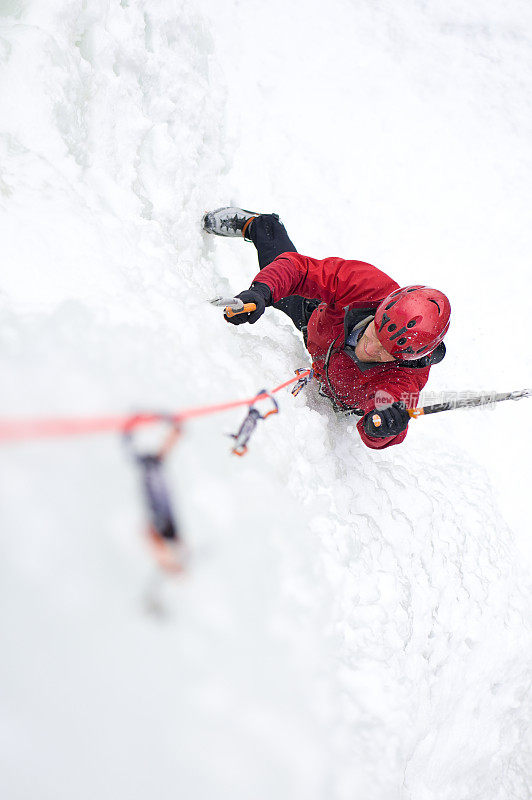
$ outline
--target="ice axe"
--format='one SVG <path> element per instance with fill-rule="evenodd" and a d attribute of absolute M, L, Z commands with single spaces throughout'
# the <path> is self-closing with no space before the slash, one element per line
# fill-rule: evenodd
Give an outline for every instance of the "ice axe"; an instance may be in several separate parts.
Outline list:
<path fill-rule="evenodd" d="M 410 418 L 416 419 L 422 416 L 426 415 L 454 409 L 476 407 L 509 400 L 518 400 L 523 398 L 532 396 L 532 388 L 503 393 L 484 393 L 462 397 L 457 392 L 457 397 L 446 402 L 415 408 L 407 408 Z M 382 424 L 382 418 L 377 410 L 372 417 L 372 421 L 376 428 Z"/>
<path fill-rule="evenodd" d="M 234 297 L 225 298 L 223 297 L 217 297 L 210 301 L 211 304 L 218 307 L 224 307 L 224 315 L 229 318 L 230 318 L 238 314 L 254 312 L 257 306 L 253 303 L 244 303 L 241 299 Z"/>

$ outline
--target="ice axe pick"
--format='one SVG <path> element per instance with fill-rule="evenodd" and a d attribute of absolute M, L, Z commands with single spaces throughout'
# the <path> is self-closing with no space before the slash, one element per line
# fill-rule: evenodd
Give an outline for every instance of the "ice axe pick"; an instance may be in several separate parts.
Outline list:
<path fill-rule="evenodd" d="M 230 297 L 226 298 L 222 297 L 216 297 L 210 301 L 211 304 L 218 307 L 224 307 L 224 315 L 229 318 L 242 313 L 249 313 L 256 310 L 256 305 L 253 303 L 244 303 L 241 299 L 234 297 Z"/>

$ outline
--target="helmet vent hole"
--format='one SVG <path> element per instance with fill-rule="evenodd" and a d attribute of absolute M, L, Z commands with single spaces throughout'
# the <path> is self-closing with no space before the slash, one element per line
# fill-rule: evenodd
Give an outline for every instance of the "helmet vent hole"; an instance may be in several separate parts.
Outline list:
<path fill-rule="evenodd" d="M 428 298 L 429 301 L 434 303 L 438 309 L 438 311 L 441 315 L 441 310 L 439 305 L 434 299 L 430 298 Z"/>
<path fill-rule="evenodd" d="M 421 287 L 415 286 L 407 289 L 407 293 L 410 293 L 417 290 L 417 289 Z"/>
<path fill-rule="evenodd" d="M 385 310 L 389 310 L 392 307 L 397 303 L 397 300 L 394 300 L 388 304 L 385 308 Z"/>
<path fill-rule="evenodd" d="M 388 327 L 388 331 L 393 332 L 397 327 L 398 326 L 394 323 L 391 323 Z"/>
<path fill-rule="evenodd" d="M 397 344 L 401 346 L 405 344 L 406 344 L 407 340 L 406 337 L 401 337 L 401 338 L 397 340 Z"/>
<path fill-rule="evenodd" d="M 379 333 L 383 328 L 386 324 L 386 323 L 390 321 L 390 317 L 385 313 L 383 313 L 381 322 L 379 326 Z"/>
<path fill-rule="evenodd" d="M 415 319 L 411 319 L 407 324 L 407 328 L 411 328 L 415 326 L 417 320 Z"/>

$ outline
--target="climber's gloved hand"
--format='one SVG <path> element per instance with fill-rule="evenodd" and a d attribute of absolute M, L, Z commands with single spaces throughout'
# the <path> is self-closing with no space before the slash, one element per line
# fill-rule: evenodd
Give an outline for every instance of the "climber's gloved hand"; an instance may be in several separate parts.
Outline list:
<path fill-rule="evenodd" d="M 369 437 L 376 438 L 384 438 L 397 435 L 407 429 L 410 418 L 404 402 L 398 401 L 389 406 L 379 410 L 375 409 L 364 416 L 363 429 Z"/>
<path fill-rule="evenodd" d="M 238 313 L 228 318 L 224 313 L 225 320 L 234 325 L 239 325 L 248 322 L 253 324 L 261 317 L 264 312 L 266 307 L 272 305 L 273 300 L 270 288 L 265 284 L 259 282 L 255 282 L 251 284 L 250 288 L 236 295 L 237 298 L 241 299 L 244 303 L 254 303 L 256 307 L 255 311 L 244 313 Z"/>

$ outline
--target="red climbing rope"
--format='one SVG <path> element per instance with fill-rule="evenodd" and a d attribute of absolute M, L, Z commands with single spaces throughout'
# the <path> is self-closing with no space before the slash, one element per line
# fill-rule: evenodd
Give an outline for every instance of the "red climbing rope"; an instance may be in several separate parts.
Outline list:
<path fill-rule="evenodd" d="M 70 436 L 118 431 L 123 431 L 132 415 L 124 415 L 93 417 L 71 417 L 21 419 L 13 418 L 0 418 L 0 442 L 49 437 Z M 296 382 L 306 375 L 310 374 L 310 369 L 284 382 L 268 392 L 261 392 L 253 397 L 209 406 L 189 408 L 166 415 L 167 419 L 177 423 L 185 420 L 217 413 L 241 406 L 249 406 L 258 400 L 269 396 Z M 145 425 L 160 421 L 161 414 L 153 413 L 135 414 L 136 425 Z"/>

